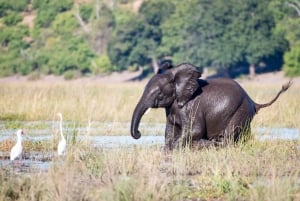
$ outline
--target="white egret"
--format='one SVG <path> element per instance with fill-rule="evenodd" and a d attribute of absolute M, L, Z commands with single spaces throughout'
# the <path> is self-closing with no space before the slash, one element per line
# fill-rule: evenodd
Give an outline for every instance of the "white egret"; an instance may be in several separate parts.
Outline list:
<path fill-rule="evenodd" d="M 62 128 L 62 124 L 63 120 L 62 115 L 61 113 L 58 113 L 58 115 L 60 119 L 60 133 L 61 139 L 58 145 L 57 150 L 58 155 L 64 155 L 66 150 L 66 139 L 64 137 Z"/>
<path fill-rule="evenodd" d="M 10 160 L 13 161 L 17 158 L 21 159 L 22 149 L 22 135 L 24 134 L 23 131 L 24 130 L 19 129 L 16 134 L 17 134 L 17 142 L 12 148 L 10 154 Z"/>

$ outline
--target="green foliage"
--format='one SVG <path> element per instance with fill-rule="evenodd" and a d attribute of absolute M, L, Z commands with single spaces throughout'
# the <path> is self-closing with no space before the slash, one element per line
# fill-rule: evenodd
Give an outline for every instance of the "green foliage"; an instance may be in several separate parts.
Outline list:
<path fill-rule="evenodd" d="M 2 47 L 9 47 L 16 46 L 16 43 L 21 45 L 18 47 L 24 47 L 25 43 L 25 42 L 22 41 L 24 36 L 28 35 L 29 34 L 29 30 L 28 27 L 24 26 L 14 26 L 12 27 L 0 27 L 0 43 Z"/>
<path fill-rule="evenodd" d="M 81 72 L 76 70 L 67 70 L 69 71 L 65 71 L 64 74 L 64 79 L 66 80 L 70 80 L 75 79 L 81 77 Z"/>
<path fill-rule="evenodd" d="M 143 16 L 144 16 L 145 21 L 150 25 L 158 26 L 164 22 L 174 11 L 175 10 L 175 6 L 173 3 L 161 0 L 154 0 L 152 1 L 147 1 L 142 4 L 140 10 L 139 8 L 139 13 Z"/>
<path fill-rule="evenodd" d="M 297 44 L 299 45 L 296 45 L 289 51 L 284 55 L 285 64 L 283 69 L 286 75 L 290 77 L 300 76 L 300 43 Z"/>
<path fill-rule="evenodd" d="M 78 26 L 78 23 L 75 17 L 72 12 L 63 12 L 65 13 L 58 14 L 52 23 L 51 27 L 55 34 L 59 34 L 63 35 L 65 34 L 69 34 L 75 31 Z"/>
<path fill-rule="evenodd" d="M 29 46 L 29 44 L 24 41 L 23 38 L 29 34 L 29 30 L 28 27 L 24 26 L 12 26 L 10 27 L 0 28 L 0 44 L 1 42 L 0 51 L 0 76 L 7 76 L 16 73 L 27 74 L 25 73 L 31 72 L 32 69 L 28 68 L 27 67 L 27 62 L 23 60 L 23 56 L 22 54 Z"/>
<path fill-rule="evenodd" d="M 107 46 L 108 42 L 111 37 L 115 24 L 115 18 L 111 9 L 102 3 L 102 4 L 98 5 L 94 5 L 95 9 L 90 18 L 89 25 L 90 29 L 89 33 L 85 33 L 87 40 L 91 47 L 96 53 L 100 55 L 108 53 L 107 52 Z"/>
<path fill-rule="evenodd" d="M 71 9 L 71 8 L 73 4 L 73 0 L 32 0 L 32 4 L 34 9 L 39 9 L 46 10 L 47 8 L 50 9 L 56 10 L 58 12 L 63 12 L 68 10 Z"/>
<path fill-rule="evenodd" d="M 54 19 L 57 13 L 56 12 L 54 9 L 49 8 L 49 9 L 42 10 L 38 10 L 38 14 L 36 18 L 35 19 L 35 25 L 39 27 L 49 27 L 51 23 Z"/>
<path fill-rule="evenodd" d="M 27 6 L 30 2 L 30 0 L 0 0 L 0 17 L 2 17 L 8 14 L 8 12 L 12 11 L 19 12 L 24 11 L 27 7 Z"/>
<path fill-rule="evenodd" d="M 272 30 L 275 25 L 272 16 L 269 11 L 265 9 L 269 1 L 249 1 L 237 2 L 233 0 L 227 1 L 218 0 L 214 1 L 194 0 L 187 4 L 184 2 L 177 4 L 178 8 L 175 14 L 169 18 L 163 26 L 163 44 L 161 50 L 164 54 L 173 56 L 179 61 L 188 61 L 197 65 L 204 66 L 214 66 L 218 68 L 225 69 L 239 62 L 256 63 L 265 56 L 271 55 L 282 44 L 272 35 Z"/>
<path fill-rule="evenodd" d="M 5 24 L 5 25 L 9 26 L 13 26 L 20 22 L 23 18 L 19 13 L 15 12 L 10 12 L 5 16 L 3 17 L 3 21 Z"/>
<path fill-rule="evenodd" d="M 114 65 L 119 67 L 118 71 L 126 69 L 130 66 L 137 65 L 146 66 L 150 66 L 152 60 L 159 56 L 160 56 L 157 50 L 161 42 L 162 34 L 160 26 L 161 23 L 170 16 L 174 8 L 174 6 L 171 2 L 167 2 L 159 0 L 154 1 L 147 1 L 143 3 L 139 11 L 138 17 L 133 14 L 124 16 L 124 13 L 120 13 L 116 17 L 116 25 L 113 36 L 110 41 L 108 48 L 108 54 L 113 64 Z"/>
<path fill-rule="evenodd" d="M 42 72 L 49 74 L 53 73 L 56 75 L 62 75 L 66 71 L 73 70 L 77 70 L 83 73 L 86 73 L 90 71 L 91 60 L 96 56 L 91 50 L 85 41 L 81 37 L 71 36 L 70 35 L 63 38 L 58 38 L 46 47 L 41 50 L 34 53 L 36 59 L 33 65 Z"/>
<path fill-rule="evenodd" d="M 298 75 L 298 48 L 294 46 L 300 42 L 300 19 L 297 12 L 297 3 L 293 0 L 246 0 L 242 2 L 234 0 L 222 1 L 193 0 L 185 1 L 177 0 L 169 1 L 159 0 L 143 1 L 137 13 L 135 9 L 129 10 L 135 5 L 135 0 L 116 0 L 113 6 L 105 1 L 76 2 L 72 0 L 0 0 L 0 46 L 0 77 L 17 73 L 24 75 L 34 72 L 62 75 L 67 71 L 67 75 L 74 72 L 99 74 L 107 72 L 127 70 L 131 68 L 142 67 L 148 71 L 153 63 L 164 57 L 171 58 L 174 63 L 189 62 L 202 67 L 213 67 L 217 70 L 225 71 L 229 69 L 233 69 L 240 64 L 255 64 L 273 58 L 277 61 L 282 61 L 284 53 L 285 71 L 286 75 L 291 76 Z M 34 14 L 34 28 L 19 26 L 25 11 L 26 15 Z M 78 11 L 82 21 L 75 16 Z"/>
<path fill-rule="evenodd" d="M 58 13 L 63 12 L 64 12 L 71 9 L 73 4 L 73 0 L 47 0 L 45 1 L 41 0 L 37 0 L 33 2 L 33 7 L 37 9 L 38 7 L 38 11 L 37 16 L 35 19 L 35 25 L 37 25 L 39 27 L 49 27 L 52 22 L 55 18 Z"/>
<path fill-rule="evenodd" d="M 282 34 L 284 38 L 288 41 L 289 45 L 289 49 L 285 51 L 284 58 L 284 65 L 283 69 L 286 75 L 291 77 L 300 75 L 300 64 L 299 66 L 300 58 L 299 52 L 300 36 L 300 17 L 298 13 L 297 14 L 297 9 L 300 9 L 300 4 L 296 4 L 297 1 L 288 0 L 290 1 L 278 0 L 274 0 L 270 5 L 271 8 L 276 20 L 276 30 L 275 28 L 276 33 Z"/>
<path fill-rule="evenodd" d="M 125 13 L 121 13 L 119 14 L 121 15 L 116 17 L 117 21 L 116 27 L 108 45 L 108 54 L 113 64 L 117 66 L 119 71 L 124 70 L 133 62 L 128 59 L 129 58 L 132 50 L 136 45 L 139 38 L 142 38 L 142 34 L 144 29 L 145 28 L 142 20 L 133 15 L 129 15 Z"/>
<path fill-rule="evenodd" d="M 81 4 L 79 8 L 80 15 L 85 22 L 87 22 L 90 18 L 92 15 L 94 8 L 92 4 Z"/>
<path fill-rule="evenodd" d="M 98 74 L 110 72 L 114 70 L 109 57 L 107 56 L 109 55 L 104 54 L 102 55 L 101 55 L 92 62 L 92 70 L 93 74 Z"/>

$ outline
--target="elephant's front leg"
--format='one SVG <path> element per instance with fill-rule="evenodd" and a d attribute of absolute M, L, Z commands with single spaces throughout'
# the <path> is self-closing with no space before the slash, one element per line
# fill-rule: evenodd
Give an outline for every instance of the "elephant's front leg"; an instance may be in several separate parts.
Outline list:
<path fill-rule="evenodd" d="M 197 118 L 193 117 L 192 119 L 190 114 L 189 116 L 186 115 L 181 115 L 181 119 L 182 125 L 181 133 L 180 137 L 176 140 L 176 147 L 179 147 L 184 146 L 182 147 L 189 146 L 193 146 L 194 141 L 198 141 L 206 138 L 206 130 L 204 118 L 203 119 L 202 115 L 198 115 Z"/>
<path fill-rule="evenodd" d="M 172 122 L 173 123 L 168 122 L 166 126 L 165 133 L 165 147 L 170 150 L 171 150 L 176 147 L 177 142 L 180 137 L 182 132 L 181 130 L 181 126 L 177 124 Z"/>
<path fill-rule="evenodd" d="M 176 113 L 174 114 L 169 113 L 169 115 L 167 115 L 167 122 L 165 130 L 165 147 L 170 150 L 171 150 L 177 147 L 178 141 L 178 139 L 180 139 L 182 135 L 182 125 L 180 116 L 176 115 Z"/>

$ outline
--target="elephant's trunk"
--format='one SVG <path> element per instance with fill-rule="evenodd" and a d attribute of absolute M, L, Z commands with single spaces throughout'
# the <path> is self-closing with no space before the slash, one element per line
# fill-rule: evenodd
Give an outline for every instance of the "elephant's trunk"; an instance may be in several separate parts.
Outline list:
<path fill-rule="evenodd" d="M 149 107 L 145 106 L 142 102 L 141 100 L 136 107 L 133 114 L 131 124 L 131 134 L 134 139 L 139 139 L 141 136 L 141 134 L 139 130 L 138 129 L 140 121 L 145 112 Z"/>

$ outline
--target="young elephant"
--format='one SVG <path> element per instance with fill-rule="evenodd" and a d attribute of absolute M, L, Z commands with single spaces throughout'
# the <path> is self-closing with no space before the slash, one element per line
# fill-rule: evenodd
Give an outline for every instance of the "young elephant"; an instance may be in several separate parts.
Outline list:
<path fill-rule="evenodd" d="M 292 82 L 290 82 L 283 86 L 274 99 L 265 104 L 258 104 L 253 101 L 237 82 L 231 79 L 223 78 L 217 78 L 204 80 L 198 79 L 201 75 L 195 66 L 186 63 L 173 67 L 166 64 L 167 68 L 159 70 L 157 74 L 153 76 L 147 84 L 140 100 L 134 110 L 131 123 L 131 134 L 133 138 L 138 139 L 142 136 L 138 129 L 140 121 L 143 115 L 148 108 L 165 108 L 167 120 L 165 132 L 165 147 L 170 150 L 188 144 L 200 147 L 214 145 L 225 145 L 231 142 L 236 142 L 240 140 L 242 136 L 249 135 L 250 131 L 250 124 L 254 116 L 260 109 L 268 106 L 275 102 L 279 96 L 289 88 Z"/>

